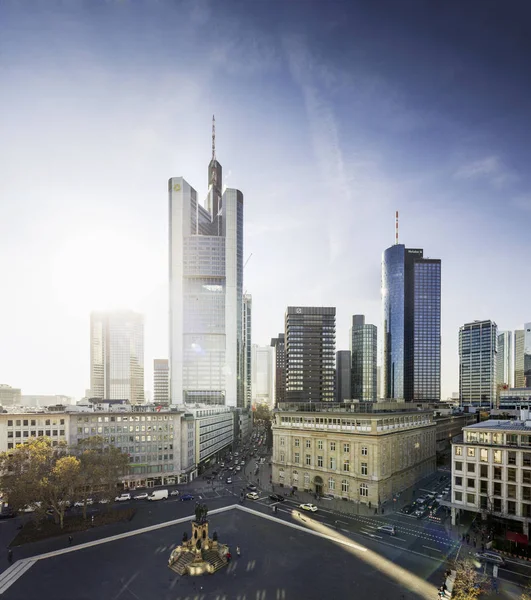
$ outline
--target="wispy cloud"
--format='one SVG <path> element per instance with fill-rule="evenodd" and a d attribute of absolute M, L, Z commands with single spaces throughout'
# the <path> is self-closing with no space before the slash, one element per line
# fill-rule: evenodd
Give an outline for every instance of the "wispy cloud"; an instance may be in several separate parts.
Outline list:
<path fill-rule="evenodd" d="M 461 166 L 454 174 L 455 178 L 460 179 L 482 179 L 488 182 L 495 187 L 503 187 L 517 181 L 518 177 L 515 172 L 503 164 L 498 156 L 493 155 L 481 159 L 470 162 Z"/>

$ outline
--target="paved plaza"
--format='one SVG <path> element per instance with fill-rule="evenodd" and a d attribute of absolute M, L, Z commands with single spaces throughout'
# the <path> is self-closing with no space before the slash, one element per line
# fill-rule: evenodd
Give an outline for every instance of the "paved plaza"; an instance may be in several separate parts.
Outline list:
<path fill-rule="evenodd" d="M 436 597 L 436 588 L 429 581 L 438 582 L 438 577 L 434 572 L 432 561 L 407 553 L 396 555 L 396 549 L 386 547 L 383 554 L 378 554 L 363 544 L 344 539 L 346 545 L 314 535 L 309 532 L 234 508 L 223 513 L 209 516 L 210 533 L 217 531 L 221 542 L 229 544 L 234 557 L 230 565 L 216 574 L 194 578 L 177 576 L 166 565 L 172 548 L 181 540 L 184 531 L 190 532 L 190 523 L 181 523 L 49 558 L 38 560 L 3 593 L 3 600 L 78 600 L 87 599 L 110 600 L 222 600 L 320 600 L 328 598 L 376 597 L 380 600 L 407 600 Z M 324 535 L 337 535 L 318 524 L 315 530 Z M 242 553 L 240 559 L 235 556 L 236 545 L 240 546 Z"/>

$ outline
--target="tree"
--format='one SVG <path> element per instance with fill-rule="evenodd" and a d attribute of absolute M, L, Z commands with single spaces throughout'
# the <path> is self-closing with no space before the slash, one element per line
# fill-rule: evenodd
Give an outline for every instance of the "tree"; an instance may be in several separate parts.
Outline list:
<path fill-rule="evenodd" d="M 489 587 L 489 578 L 485 575 L 477 571 L 476 565 L 472 559 L 466 559 L 456 563 L 456 576 L 454 586 L 452 592 L 452 597 L 456 600 L 476 600 L 482 594 L 488 591 Z"/>
<path fill-rule="evenodd" d="M 271 423 L 271 412 L 266 404 L 258 404 L 254 412 L 254 419 L 256 422 L 260 422 L 265 426 Z"/>
<path fill-rule="evenodd" d="M 79 486 L 81 464 L 78 458 L 71 456 L 63 456 L 56 461 L 49 475 L 44 477 L 40 482 L 40 488 L 41 496 L 46 506 L 52 509 L 56 521 L 62 530 L 64 523 L 64 516 L 70 500 L 73 496 L 77 487 Z"/>

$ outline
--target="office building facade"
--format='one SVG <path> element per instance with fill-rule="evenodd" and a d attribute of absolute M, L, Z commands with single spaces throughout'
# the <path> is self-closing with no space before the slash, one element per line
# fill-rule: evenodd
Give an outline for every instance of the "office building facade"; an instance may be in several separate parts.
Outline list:
<path fill-rule="evenodd" d="M 367 401 L 373 401 L 377 399 L 377 328 L 375 325 L 365 324 L 365 315 L 354 315 L 352 318 L 352 325 L 349 338 L 350 342 L 352 361 L 352 372 L 351 376 L 352 380 L 352 398 Z"/>
<path fill-rule="evenodd" d="M 286 400 L 293 402 L 308 402 L 335 401 L 335 307 L 288 307 L 285 317 L 286 363 Z"/>
<path fill-rule="evenodd" d="M 168 405 L 170 401 L 169 390 L 169 363 L 168 359 L 154 359 L 154 383 L 153 402 L 158 405 Z"/>
<path fill-rule="evenodd" d="M 423 258 L 423 249 L 409 249 L 401 244 L 397 244 L 384 251 L 382 259 L 382 338 L 383 394 L 386 398 L 410 401 L 440 401 L 441 342 L 441 260 Z"/>
<path fill-rule="evenodd" d="M 498 389 L 505 389 L 513 387 L 513 378 L 514 372 L 512 356 L 513 350 L 512 331 L 503 331 L 498 333 L 497 344 L 498 351 L 497 354 L 497 373 L 496 380 Z"/>
<path fill-rule="evenodd" d="M 497 344 L 497 325 L 491 320 L 468 323 L 459 328 L 459 389 L 460 402 L 462 406 L 470 406 L 494 408 L 496 403 Z"/>
<path fill-rule="evenodd" d="M 336 402 L 343 402 L 352 398 L 351 386 L 352 380 L 352 373 L 351 352 L 343 350 L 336 353 Z"/>
<path fill-rule="evenodd" d="M 526 323 L 524 327 L 524 381 L 525 387 L 531 387 L 531 323 Z"/>
<path fill-rule="evenodd" d="M 243 195 L 239 190 L 228 188 L 222 193 L 222 168 L 214 154 L 208 168 L 209 189 L 204 207 L 199 201 L 196 192 L 183 177 L 170 178 L 168 186 L 169 196 L 170 334 L 170 375 L 172 404 L 199 403 L 240 407 L 244 405 L 243 309 Z"/>
<path fill-rule="evenodd" d="M 524 364 L 524 356 L 525 334 L 525 330 L 516 330 L 514 333 L 514 388 L 521 388 L 525 387 Z"/>
<path fill-rule="evenodd" d="M 90 323 L 90 366 L 91 396 L 95 398 L 114 400 L 128 400 L 133 404 L 143 403 L 144 399 L 144 325 L 143 316 L 131 311 L 91 312 Z"/>
<path fill-rule="evenodd" d="M 278 404 L 285 401 L 286 397 L 286 364 L 285 341 L 285 333 L 280 333 L 277 338 L 271 338 L 271 345 L 274 350 L 274 406 L 278 406 Z"/>
<path fill-rule="evenodd" d="M 253 369 L 252 360 L 252 296 L 248 294 L 244 294 L 243 301 L 243 317 L 242 321 L 243 325 L 243 346 L 244 362 L 243 366 L 244 374 L 244 402 L 245 408 L 250 408 L 252 401 L 252 367 Z"/>

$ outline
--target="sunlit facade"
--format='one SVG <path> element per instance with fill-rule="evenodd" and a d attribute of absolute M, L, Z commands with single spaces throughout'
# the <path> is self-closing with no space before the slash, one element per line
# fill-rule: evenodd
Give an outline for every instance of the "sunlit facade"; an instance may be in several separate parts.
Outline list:
<path fill-rule="evenodd" d="M 377 398 L 377 329 L 375 325 L 365 324 L 365 315 L 354 315 L 352 319 L 352 327 L 350 331 L 350 340 L 352 360 L 352 398 L 367 401 L 375 401 Z"/>
<path fill-rule="evenodd" d="M 399 399 L 403 398 L 407 401 L 440 401 L 441 343 L 441 260 L 423 258 L 423 249 L 409 249 L 399 243 L 385 250 L 382 260 L 382 306 L 383 312 L 382 331 L 383 396 L 387 398 Z"/>
<path fill-rule="evenodd" d="M 133 404 L 144 402 L 144 323 L 142 315 L 129 311 L 91 312 L 90 327 L 91 397 L 112 400 L 128 400 Z"/>
<path fill-rule="evenodd" d="M 243 360 L 244 382 L 244 403 L 246 408 L 250 408 L 252 401 L 252 379 L 253 375 L 252 354 L 252 296 L 249 294 L 244 294 L 243 301 L 243 352 L 244 356 Z"/>
<path fill-rule="evenodd" d="M 512 354 L 513 348 L 511 331 L 498 332 L 497 345 L 498 343 L 497 368 L 497 373 L 496 378 L 498 387 L 512 388 L 513 384 L 513 365 Z"/>
<path fill-rule="evenodd" d="M 169 404 L 169 363 L 168 359 L 154 359 L 154 379 L 153 402 L 158 405 L 165 405 Z"/>
<path fill-rule="evenodd" d="M 209 191 L 204 208 L 198 200 L 196 191 L 180 176 L 169 179 L 169 252 L 170 274 L 170 383 L 172 404 L 194 403 L 217 404 L 235 407 L 244 406 L 244 368 L 242 324 L 243 246 L 243 194 L 235 189 L 227 189 L 221 194 L 222 169 L 214 157 L 209 166 Z"/>
<path fill-rule="evenodd" d="M 516 330 L 514 333 L 514 388 L 525 388 L 524 365 L 524 350 L 525 330 Z"/>

